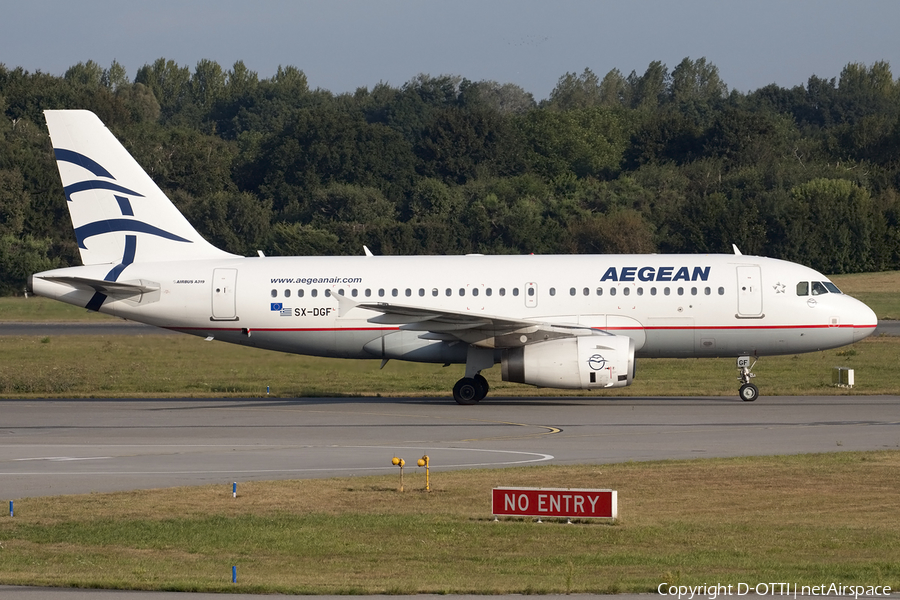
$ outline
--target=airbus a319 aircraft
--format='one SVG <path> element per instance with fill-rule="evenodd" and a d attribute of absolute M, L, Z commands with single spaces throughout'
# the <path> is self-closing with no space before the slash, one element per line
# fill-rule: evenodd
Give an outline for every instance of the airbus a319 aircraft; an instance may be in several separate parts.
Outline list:
<path fill-rule="evenodd" d="M 480 372 L 500 363 L 503 380 L 543 387 L 600 390 L 631 385 L 637 357 L 736 357 L 743 401 L 758 398 L 751 362 L 761 356 L 802 353 L 837 347 L 859 341 L 874 332 L 877 317 L 865 304 L 844 294 L 822 274 L 801 265 L 769 258 L 734 255 L 394 256 L 301 257 L 241 257 L 216 248 L 203 239 L 94 113 L 78 109 L 44 112 L 84 266 L 57 269 L 32 275 L 28 285 L 35 294 L 127 319 L 211 339 L 291 353 L 354 359 L 392 359 L 444 364 L 465 364 L 465 373 L 452 390 L 459 404 L 474 404 L 486 397 L 489 385 Z"/>

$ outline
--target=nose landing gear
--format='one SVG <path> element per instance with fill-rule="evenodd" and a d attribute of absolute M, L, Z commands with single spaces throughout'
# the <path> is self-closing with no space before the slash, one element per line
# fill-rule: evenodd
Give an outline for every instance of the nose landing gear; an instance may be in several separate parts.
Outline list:
<path fill-rule="evenodd" d="M 751 371 L 758 360 L 754 360 L 752 364 L 750 362 L 751 356 L 740 356 L 737 360 L 737 367 L 740 372 L 739 380 L 742 384 L 739 390 L 739 397 L 746 402 L 751 402 L 756 400 L 759 395 L 759 390 L 750 380 L 756 376 Z"/>

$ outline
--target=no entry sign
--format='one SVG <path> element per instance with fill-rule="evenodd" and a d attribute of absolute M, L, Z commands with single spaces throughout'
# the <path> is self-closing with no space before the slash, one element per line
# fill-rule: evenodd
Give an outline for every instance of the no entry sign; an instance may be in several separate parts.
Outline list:
<path fill-rule="evenodd" d="M 510 516 L 562 517 L 573 518 L 617 518 L 617 494 L 616 490 L 548 488 L 503 488 L 492 489 L 492 514 Z"/>

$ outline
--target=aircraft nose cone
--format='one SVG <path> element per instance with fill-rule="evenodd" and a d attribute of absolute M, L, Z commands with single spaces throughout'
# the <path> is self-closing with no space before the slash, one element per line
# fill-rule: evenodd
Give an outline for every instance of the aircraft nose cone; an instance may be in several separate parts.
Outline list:
<path fill-rule="evenodd" d="M 858 301 L 859 306 L 854 313 L 853 318 L 853 339 L 855 343 L 869 336 L 874 332 L 877 325 L 877 317 L 873 310 L 863 303 Z"/>

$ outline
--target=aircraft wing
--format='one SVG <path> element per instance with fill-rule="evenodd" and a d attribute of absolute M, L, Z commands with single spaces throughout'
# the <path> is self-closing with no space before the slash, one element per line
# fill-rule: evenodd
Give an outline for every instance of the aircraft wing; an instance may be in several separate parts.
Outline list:
<path fill-rule="evenodd" d="M 357 303 L 347 298 L 334 294 L 339 300 L 342 315 L 354 307 L 382 313 L 367 320 L 371 323 L 399 325 L 399 329 L 424 332 L 419 337 L 423 339 L 450 341 L 460 341 L 484 348 L 501 348 L 518 347 L 547 340 L 597 334 L 587 326 L 552 323 L 430 308 L 391 303 Z"/>

